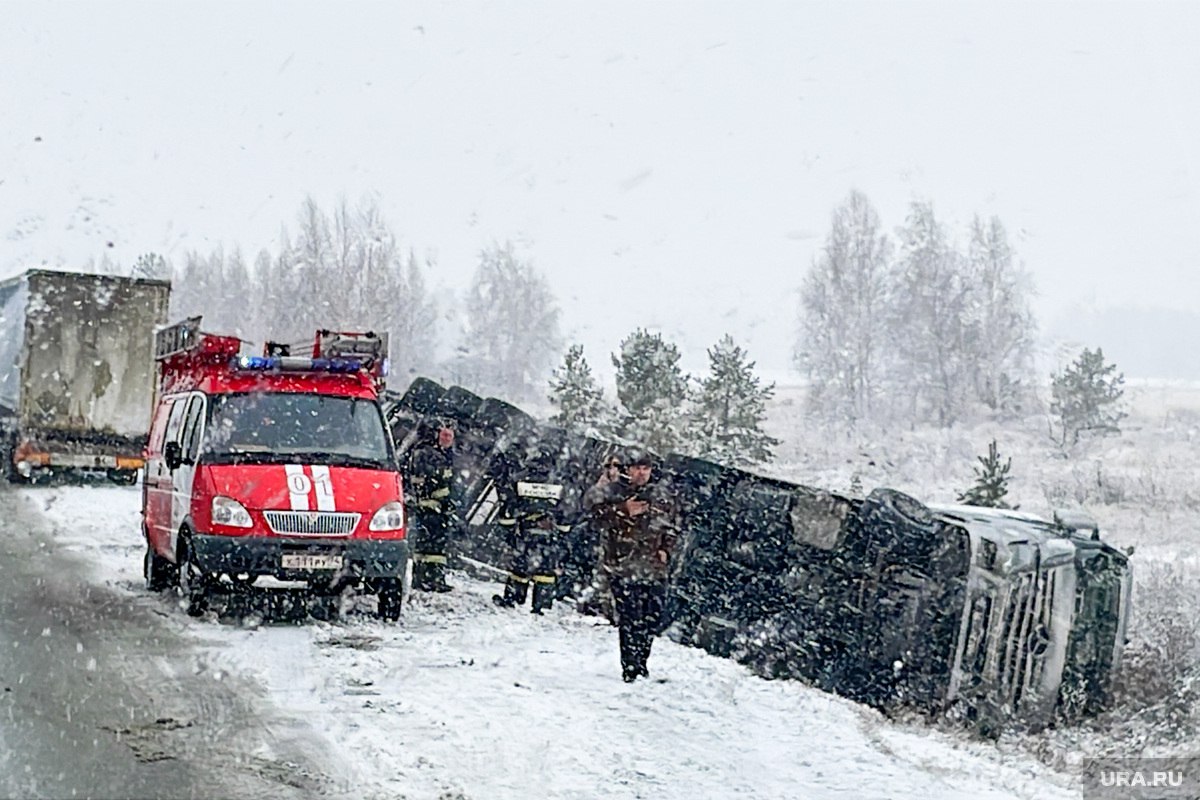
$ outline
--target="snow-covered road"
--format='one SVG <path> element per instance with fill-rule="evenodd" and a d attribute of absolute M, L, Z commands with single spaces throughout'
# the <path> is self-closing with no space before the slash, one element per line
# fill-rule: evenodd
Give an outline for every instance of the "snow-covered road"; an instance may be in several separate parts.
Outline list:
<path fill-rule="evenodd" d="M 308 792 L 363 797 L 456 798 L 712 798 L 898 798 L 1079 797 L 1071 777 L 1050 770 L 1025 756 L 919 725 L 895 725 L 874 711 L 792 682 L 760 680 L 735 663 L 659 639 L 649 667 L 666 682 L 621 683 L 614 628 L 561 606 L 542 618 L 491 606 L 495 586 L 455 574 L 453 594 L 415 597 L 396 626 L 351 613 L 334 622 L 252 624 L 185 617 L 172 596 L 148 594 L 140 585 L 139 489 L 99 487 L 22 488 L 12 495 L 47 522 L 58 546 L 88 560 L 93 581 L 155 612 L 188 645 L 185 660 L 194 674 L 226 676 L 260 696 L 246 698 L 248 705 L 265 702 L 277 724 L 306 728 L 324 744 L 320 763 L 297 765 L 297 770 L 327 778 L 307 784 Z"/>
<path fill-rule="evenodd" d="M 205 798 L 209 797 L 300 798 L 349 782 L 344 778 L 301 772 L 296 767 L 317 757 L 321 748 L 309 725 L 292 724 L 289 717 L 275 714 L 254 679 L 193 669 L 195 637 L 157 606 L 123 588 L 112 589 L 93 567 L 96 553 L 123 559 L 126 545 L 98 539 L 85 548 L 66 544 L 42 512 L 60 496 L 38 493 L 35 502 L 2 486 L 0 500 L 0 798 Z"/>

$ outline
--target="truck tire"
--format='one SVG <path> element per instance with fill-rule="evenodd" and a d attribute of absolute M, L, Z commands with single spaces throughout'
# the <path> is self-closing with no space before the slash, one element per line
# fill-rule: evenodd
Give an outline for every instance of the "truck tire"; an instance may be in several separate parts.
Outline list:
<path fill-rule="evenodd" d="M 906 494 L 896 490 L 885 488 L 877 488 L 870 493 L 867 499 L 876 503 L 915 525 L 925 527 L 933 524 L 933 515 L 929 508 L 918 500 Z"/>
<path fill-rule="evenodd" d="M 378 579 L 375 583 L 377 598 L 377 607 L 376 616 L 383 621 L 392 622 L 398 621 L 401 617 L 404 594 L 402 581 L 397 578 Z"/>
<path fill-rule="evenodd" d="M 178 583 L 178 574 L 176 566 L 156 552 L 147 540 L 143 566 L 143 573 L 147 590 L 154 592 L 160 592 Z"/>
<path fill-rule="evenodd" d="M 15 435 L 8 435 L 0 443 L 0 472 L 9 483 L 20 484 L 28 483 L 29 479 L 19 473 L 13 461 L 13 457 L 16 444 Z"/>
<path fill-rule="evenodd" d="M 204 573 L 194 559 L 190 542 L 184 533 L 180 534 L 180 554 L 178 562 L 178 583 L 181 595 L 186 605 L 186 612 L 189 616 L 198 617 L 204 614 L 208 609 L 211 590 L 211 582 L 209 576 Z"/>
<path fill-rule="evenodd" d="M 110 481 L 118 485 L 127 486 L 135 485 L 138 475 L 137 470 L 115 469 L 111 469 L 107 471 L 107 476 Z"/>

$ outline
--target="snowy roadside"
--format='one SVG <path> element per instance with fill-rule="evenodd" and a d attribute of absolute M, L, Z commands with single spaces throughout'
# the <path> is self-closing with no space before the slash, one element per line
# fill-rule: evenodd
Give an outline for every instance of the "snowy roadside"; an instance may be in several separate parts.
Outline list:
<path fill-rule="evenodd" d="M 354 796 L 432 798 L 591 797 L 896 798 L 1079 797 L 1075 782 L 1026 756 L 929 728 L 891 723 L 875 712 L 793 682 L 760 680 L 738 664 L 660 639 L 650 663 L 653 673 L 667 682 L 620 682 L 614 628 L 561 607 L 542 618 L 494 608 L 488 599 L 496 586 L 454 575 L 457 592 L 442 596 L 416 596 L 398 626 L 355 615 L 337 621 L 250 627 L 186 618 L 170 595 L 154 596 L 141 589 L 140 489 L 110 487 L 59 487 L 21 490 L 24 498 L 47 518 L 63 548 L 84 554 L 93 564 L 95 580 L 155 605 L 196 642 L 196 669 L 220 669 L 256 678 L 281 714 L 307 724 L 327 741 L 329 758 L 355 777 Z"/>

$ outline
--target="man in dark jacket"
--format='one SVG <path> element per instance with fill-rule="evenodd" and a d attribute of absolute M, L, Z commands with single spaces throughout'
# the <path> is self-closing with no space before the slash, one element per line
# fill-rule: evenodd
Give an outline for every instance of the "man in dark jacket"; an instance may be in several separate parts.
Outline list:
<path fill-rule="evenodd" d="M 435 440 L 418 446 L 412 453 L 407 479 L 410 512 L 417 523 L 413 543 L 413 588 L 422 591 L 446 592 L 451 590 L 445 579 L 450 537 L 457 526 L 453 498 L 454 468 L 453 457 L 454 431 L 448 424 L 442 424 L 437 431 Z"/>
<path fill-rule="evenodd" d="M 628 461 L 628 475 L 608 484 L 593 500 L 592 509 L 600 522 L 602 534 L 602 568 L 609 580 L 618 623 L 623 681 L 630 682 L 648 675 L 647 663 L 654 637 L 660 629 L 665 606 L 670 557 L 678 537 L 678 523 L 675 500 L 664 485 L 654 479 L 652 458 L 647 453 L 636 453 Z"/>

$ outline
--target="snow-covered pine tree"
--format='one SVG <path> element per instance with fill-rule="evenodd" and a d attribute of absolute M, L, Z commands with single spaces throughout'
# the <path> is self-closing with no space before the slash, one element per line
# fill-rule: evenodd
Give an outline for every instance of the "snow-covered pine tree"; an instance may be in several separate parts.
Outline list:
<path fill-rule="evenodd" d="M 774 383 L 763 387 L 754 372 L 755 362 L 747 361 L 747 353 L 735 344 L 731 336 L 727 334 L 707 352 L 710 360 L 710 375 L 702 380 L 693 411 L 694 429 L 697 434 L 692 449 L 701 457 L 734 466 L 747 466 L 769 462 L 774 458 L 773 449 L 780 441 L 763 432 L 761 426 L 766 416 L 765 404 L 774 395 Z"/>
<path fill-rule="evenodd" d="M 560 367 L 554 370 L 549 385 L 548 401 L 557 411 L 549 420 L 556 425 L 579 430 L 602 432 L 608 429 L 611 415 L 603 397 L 602 392 L 583 353 L 583 345 L 573 344 L 568 348 Z"/>
<path fill-rule="evenodd" d="M 612 362 L 617 371 L 616 378 L 618 398 L 625 412 L 621 421 L 621 435 L 642 443 L 661 454 L 677 449 L 683 437 L 686 425 L 685 404 L 687 399 L 688 379 L 679 366 L 680 354 L 676 346 L 663 340 L 661 334 L 638 328 L 621 342 L 620 355 L 612 355 Z"/>
<path fill-rule="evenodd" d="M 1011 457 L 1002 462 L 998 450 L 997 442 L 994 438 L 989 445 L 987 456 L 977 456 L 980 466 L 972 468 L 976 476 L 976 484 L 957 496 L 957 501 L 968 505 L 1006 509 L 1013 508 L 1004 499 L 1008 491 L 1007 487 L 1011 465 Z"/>
<path fill-rule="evenodd" d="M 1120 434 L 1119 423 L 1126 415 L 1122 405 L 1124 377 L 1123 373 L 1116 373 L 1116 364 L 1105 364 L 1101 348 L 1091 351 L 1085 348 L 1077 360 L 1060 373 L 1052 375 L 1052 394 L 1051 413 L 1058 419 L 1059 433 L 1055 440 L 1062 446 L 1076 443 L 1084 431 L 1103 434 Z"/>

